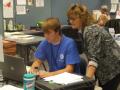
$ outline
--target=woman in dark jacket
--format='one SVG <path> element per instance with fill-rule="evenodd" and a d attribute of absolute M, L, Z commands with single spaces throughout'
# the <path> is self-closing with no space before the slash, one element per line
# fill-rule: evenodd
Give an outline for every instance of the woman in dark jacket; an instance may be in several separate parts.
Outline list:
<path fill-rule="evenodd" d="M 95 74 L 99 81 L 100 86 L 104 89 L 102 90 L 117 90 L 117 88 L 120 82 L 120 48 L 112 37 L 104 28 L 101 28 L 96 24 L 91 23 L 94 22 L 92 17 L 88 11 L 86 7 L 78 4 L 79 5 L 74 5 L 70 7 L 67 13 L 68 19 L 69 19 L 71 24 L 73 28 L 76 28 L 82 30 L 85 44 L 85 51 L 88 57 L 89 61 L 89 63 L 87 69 L 86 76 L 92 79 Z"/>

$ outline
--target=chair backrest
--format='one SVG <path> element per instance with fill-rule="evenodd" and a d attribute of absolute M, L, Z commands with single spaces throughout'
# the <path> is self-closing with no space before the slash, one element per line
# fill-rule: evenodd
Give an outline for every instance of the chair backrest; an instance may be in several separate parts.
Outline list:
<path fill-rule="evenodd" d="M 74 39 L 74 40 L 76 43 L 78 50 L 80 54 L 83 53 L 84 49 L 84 45 L 82 33 L 79 33 L 78 29 L 74 29 L 69 25 L 64 25 L 66 26 L 62 26 L 61 31 L 62 31 L 62 35 L 63 33 L 64 35 L 73 39 Z"/>

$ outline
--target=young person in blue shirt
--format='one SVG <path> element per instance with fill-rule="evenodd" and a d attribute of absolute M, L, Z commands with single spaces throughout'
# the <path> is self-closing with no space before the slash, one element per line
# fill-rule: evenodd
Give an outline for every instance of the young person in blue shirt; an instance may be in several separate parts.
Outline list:
<path fill-rule="evenodd" d="M 56 75 L 64 72 L 75 73 L 80 74 L 80 68 L 79 63 L 80 65 L 80 59 L 79 54 L 77 50 L 75 42 L 74 43 L 73 39 L 67 37 L 61 34 L 60 27 L 60 23 L 58 19 L 56 18 L 49 18 L 44 22 L 42 27 L 44 32 L 44 36 L 46 39 L 40 43 L 35 53 L 36 60 L 35 61 L 32 65 L 31 70 L 30 68 L 30 72 L 34 73 L 35 72 L 35 68 L 40 66 L 45 60 L 47 60 L 49 67 L 49 72 L 44 72 L 40 71 L 37 73 L 40 77 L 44 78 L 45 77 Z"/>

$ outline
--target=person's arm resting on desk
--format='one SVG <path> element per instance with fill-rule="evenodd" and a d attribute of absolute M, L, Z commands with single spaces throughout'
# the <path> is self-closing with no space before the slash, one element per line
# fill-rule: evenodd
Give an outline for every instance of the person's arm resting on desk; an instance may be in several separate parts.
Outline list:
<path fill-rule="evenodd" d="M 68 65 L 63 69 L 51 72 L 39 72 L 38 75 L 42 78 L 51 76 L 59 74 L 66 72 L 72 73 L 74 69 L 74 65 Z"/>
<path fill-rule="evenodd" d="M 40 65 L 43 63 L 38 59 L 36 59 L 34 63 L 33 63 L 29 72 L 32 73 L 34 73 L 38 75 L 42 78 L 55 75 L 65 72 L 67 72 L 72 73 L 74 69 L 74 65 L 68 65 L 63 69 L 57 71 L 51 72 L 40 71 L 38 72 L 37 68 L 41 66 Z"/>

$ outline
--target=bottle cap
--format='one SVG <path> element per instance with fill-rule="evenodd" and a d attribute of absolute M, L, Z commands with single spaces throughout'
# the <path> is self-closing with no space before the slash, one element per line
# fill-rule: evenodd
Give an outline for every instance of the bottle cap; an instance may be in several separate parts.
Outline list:
<path fill-rule="evenodd" d="M 35 78 L 35 75 L 33 74 L 24 74 L 24 78 L 29 78 L 27 79 L 31 78 Z"/>

